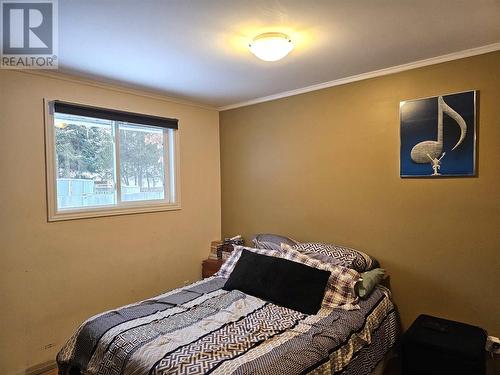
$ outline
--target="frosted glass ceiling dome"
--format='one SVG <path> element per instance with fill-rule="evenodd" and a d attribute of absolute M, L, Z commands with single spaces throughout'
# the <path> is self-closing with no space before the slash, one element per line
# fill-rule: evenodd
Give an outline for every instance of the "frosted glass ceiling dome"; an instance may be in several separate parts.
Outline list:
<path fill-rule="evenodd" d="M 249 49 L 255 56 L 264 61 L 277 61 L 285 57 L 293 50 L 294 46 L 291 40 L 286 34 L 274 32 L 257 35 L 249 45 Z"/>

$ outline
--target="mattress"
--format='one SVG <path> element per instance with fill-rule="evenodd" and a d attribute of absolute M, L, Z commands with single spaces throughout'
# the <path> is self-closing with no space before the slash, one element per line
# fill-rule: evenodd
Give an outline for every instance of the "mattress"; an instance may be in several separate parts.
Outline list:
<path fill-rule="evenodd" d="M 399 321 L 388 290 L 380 286 L 366 299 L 359 302 L 360 310 L 322 309 L 315 315 L 307 315 L 237 291 L 226 291 L 221 288 L 227 279 L 212 277 L 185 287 L 174 290 L 156 297 L 94 316 L 83 323 L 60 351 L 57 357 L 60 374 L 110 375 L 217 374 L 345 374 L 370 374 L 394 345 L 399 335 Z"/>

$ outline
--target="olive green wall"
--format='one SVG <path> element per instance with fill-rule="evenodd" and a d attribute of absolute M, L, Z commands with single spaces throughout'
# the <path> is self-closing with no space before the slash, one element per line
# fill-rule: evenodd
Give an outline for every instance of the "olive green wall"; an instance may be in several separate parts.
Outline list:
<path fill-rule="evenodd" d="M 286 234 L 303 241 L 323 241 L 346 245 L 366 251 L 378 258 L 390 274 L 394 298 L 400 310 L 404 326 L 408 326 L 419 313 L 427 313 L 476 324 L 488 329 L 491 334 L 500 335 L 500 51 L 313 92 L 223 112 L 220 117 L 222 192 L 222 236 L 241 233 L 246 237 L 255 232 L 270 232 Z M 479 89 L 478 178 L 404 179 L 399 178 L 399 101 L 462 91 Z"/>

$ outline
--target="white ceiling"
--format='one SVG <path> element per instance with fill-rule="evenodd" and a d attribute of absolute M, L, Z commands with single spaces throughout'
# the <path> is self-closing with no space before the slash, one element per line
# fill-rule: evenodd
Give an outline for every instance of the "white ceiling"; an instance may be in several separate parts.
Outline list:
<path fill-rule="evenodd" d="M 63 72 L 148 90 L 215 107 L 222 107 L 284 92 L 394 66 L 477 47 L 500 42 L 500 0 L 267 0 L 61 0 L 59 4 L 59 66 Z M 260 61 L 247 50 L 247 44 L 255 35 L 269 31 L 287 32 L 296 43 L 296 49 L 282 61 L 272 63 Z"/>

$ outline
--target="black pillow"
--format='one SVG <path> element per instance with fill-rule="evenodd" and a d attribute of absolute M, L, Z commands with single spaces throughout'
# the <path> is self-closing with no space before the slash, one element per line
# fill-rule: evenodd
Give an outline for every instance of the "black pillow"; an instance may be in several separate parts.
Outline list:
<path fill-rule="evenodd" d="M 309 266 L 288 260 L 254 253 L 244 249 L 223 289 L 228 290 L 236 289 L 243 292 L 306 314 L 316 314 L 320 308 L 331 272 L 317 269 Z"/>

